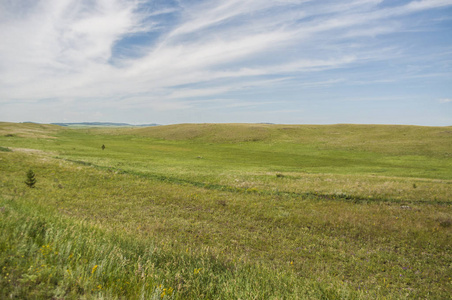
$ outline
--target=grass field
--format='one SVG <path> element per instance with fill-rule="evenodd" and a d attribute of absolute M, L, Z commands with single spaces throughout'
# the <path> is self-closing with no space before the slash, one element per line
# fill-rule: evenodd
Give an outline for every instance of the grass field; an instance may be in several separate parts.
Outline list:
<path fill-rule="evenodd" d="M 449 299 L 452 292 L 452 127 L 383 126 L 379 125 L 345 125 L 311 126 L 248 124 L 188 124 L 142 128 L 66 128 L 52 125 L 0 123 L 0 298 L 49 299 L 375 299 Z M 24 183 L 28 169 L 35 171 L 37 182 L 34 189 Z"/>

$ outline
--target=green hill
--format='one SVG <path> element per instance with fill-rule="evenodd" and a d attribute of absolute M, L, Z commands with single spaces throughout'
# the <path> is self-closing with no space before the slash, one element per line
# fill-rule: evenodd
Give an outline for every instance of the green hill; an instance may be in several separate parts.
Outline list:
<path fill-rule="evenodd" d="M 279 143 L 294 143 L 315 145 L 322 148 L 370 151 L 392 154 L 423 154 L 442 157 L 452 157 L 452 127 L 435 127 L 388 125 L 354 125 L 348 124 L 326 125 L 280 125 L 258 124 L 181 124 L 175 125 L 120 130 L 121 134 L 130 134 L 168 140 L 180 140 L 210 143 L 231 143 L 254 142 Z"/>
<path fill-rule="evenodd" d="M 61 130 L 61 127 L 56 125 L 43 124 L 33 123 L 18 123 L 0 122 L 0 136 L 12 137 L 14 136 L 32 138 L 50 138 Z"/>

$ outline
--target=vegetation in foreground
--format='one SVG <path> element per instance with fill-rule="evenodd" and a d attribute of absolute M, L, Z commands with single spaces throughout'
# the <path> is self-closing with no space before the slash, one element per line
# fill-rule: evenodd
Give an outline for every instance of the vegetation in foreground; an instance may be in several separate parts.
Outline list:
<path fill-rule="evenodd" d="M 452 163 L 450 149 L 452 128 L 435 128 L 395 126 L 360 126 L 190 125 L 132 129 L 68 129 L 45 125 L 0 123 L 0 146 L 11 151 L 0 151 L 0 276 L 0 297 L 33 298 L 142 299 L 333 299 L 418 298 L 445 299 L 452 293 L 451 248 L 452 213 L 451 204 Z M 31 189 L 24 183 L 28 169 L 35 171 L 35 188 Z"/>

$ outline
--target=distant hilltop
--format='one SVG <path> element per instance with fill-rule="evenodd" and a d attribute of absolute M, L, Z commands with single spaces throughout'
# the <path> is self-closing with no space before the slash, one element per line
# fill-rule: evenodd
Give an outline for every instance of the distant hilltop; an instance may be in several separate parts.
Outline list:
<path fill-rule="evenodd" d="M 144 124 L 134 125 L 126 123 L 122 123 L 102 122 L 81 122 L 79 123 L 51 123 L 52 125 L 67 126 L 91 126 L 112 127 L 146 127 L 157 126 L 160 124 L 154 124 L 156 123 L 150 124 Z"/>

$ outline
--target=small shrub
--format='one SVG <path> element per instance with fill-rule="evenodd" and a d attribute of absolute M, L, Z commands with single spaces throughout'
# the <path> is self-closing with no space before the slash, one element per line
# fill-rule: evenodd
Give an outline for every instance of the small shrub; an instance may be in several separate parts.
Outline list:
<path fill-rule="evenodd" d="M 30 169 L 27 173 L 27 178 L 25 182 L 26 185 L 31 188 L 35 188 L 34 187 L 36 183 L 36 180 L 34 172 Z"/>
<path fill-rule="evenodd" d="M 0 151 L 5 152 L 12 152 L 12 150 L 6 147 L 1 147 L 0 145 Z"/>
<path fill-rule="evenodd" d="M 444 219 L 439 221 L 439 225 L 444 228 L 447 228 L 452 226 L 452 219 Z"/>
<path fill-rule="evenodd" d="M 284 178 L 284 175 L 280 173 L 277 173 L 276 176 L 278 178 Z"/>
<path fill-rule="evenodd" d="M 216 202 L 221 206 L 226 207 L 227 204 L 225 200 L 223 199 L 219 200 Z"/>

